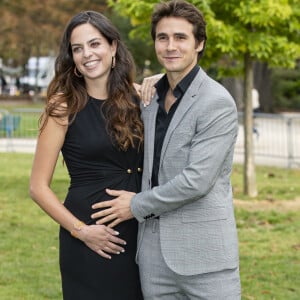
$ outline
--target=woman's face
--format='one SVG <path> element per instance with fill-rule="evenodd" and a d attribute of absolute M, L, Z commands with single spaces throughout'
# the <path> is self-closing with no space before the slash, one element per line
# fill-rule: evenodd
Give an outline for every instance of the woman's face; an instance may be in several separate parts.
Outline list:
<path fill-rule="evenodd" d="M 85 80 L 89 80 L 102 79 L 107 80 L 109 74 L 111 70 L 112 61 L 112 57 L 116 55 L 116 42 L 113 42 L 111 46 L 104 36 L 99 32 L 97 28 L 88 23 L 77 26 L 74 30 L 71 35 L 70 41 L 72 52 L 74 62 L 78 71 L 84 76 Z"/>

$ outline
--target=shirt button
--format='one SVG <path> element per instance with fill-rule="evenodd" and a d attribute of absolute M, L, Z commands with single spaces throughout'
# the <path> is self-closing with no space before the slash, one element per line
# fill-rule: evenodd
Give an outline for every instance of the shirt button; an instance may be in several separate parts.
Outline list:
<path fill-rule="evenodd" d="M 132 173 L 132 170 L 131 169 L 127 169 L 127 173 L 130 174 Z"/>

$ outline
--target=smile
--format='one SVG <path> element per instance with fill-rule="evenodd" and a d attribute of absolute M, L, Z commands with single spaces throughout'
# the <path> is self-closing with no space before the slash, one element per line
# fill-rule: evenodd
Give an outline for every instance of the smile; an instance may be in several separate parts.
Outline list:
<path fill-rule="evenodd" d="M 181 57 L 164 57 L 164 59 L 169 60 L 179 59 Z"/>
<path fill-rule="evenodd" d="M 98 65 L 98 61 L 91 61 L 84 64 L 85 67 L 92 67 L 96 65 L 97 63 Z"/>

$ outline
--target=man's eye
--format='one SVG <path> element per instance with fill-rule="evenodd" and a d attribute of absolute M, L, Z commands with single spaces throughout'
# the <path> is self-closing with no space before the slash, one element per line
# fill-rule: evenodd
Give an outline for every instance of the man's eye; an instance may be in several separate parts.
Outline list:
<path fill-rule="evenodd" d="M 160 42 L 161 41 L 168 39 L 164 36 L 161 36 L 157 38 Z"/>

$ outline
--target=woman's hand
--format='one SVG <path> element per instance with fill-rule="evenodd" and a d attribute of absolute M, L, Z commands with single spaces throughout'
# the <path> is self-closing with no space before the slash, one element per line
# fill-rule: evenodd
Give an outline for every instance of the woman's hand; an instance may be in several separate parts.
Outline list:
<path fill-rule="evenodd" d="M 156 90 L 154 86 L 156 83 L 164 74 L 157 74 L 149 77 L 145 77 L 141 85 L 135 84 L 134 83 L 135 88 L 141 99 L 144 105 L 144 106 L 148 106 L 151 102 L 152 99 L 155 94 Z"/>
<path fill-rule="evenodd" d="M 94 251 L 101 256 L 107 259 L 111 259 L 111 254 L 120 254 L 126 250 L 120 245 L 126 245 L 125 241 L 117 237 L 119 233 L 111 228 L 104 225 L 85 225 L 79 230 L 81 231 L 76 232 L 76 237 L 85 243 L 90 249 Z"/>

